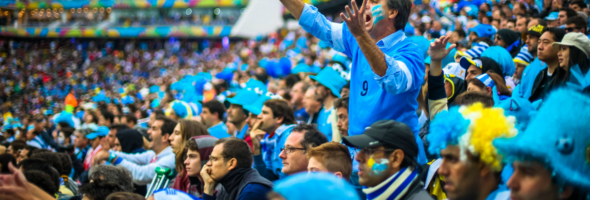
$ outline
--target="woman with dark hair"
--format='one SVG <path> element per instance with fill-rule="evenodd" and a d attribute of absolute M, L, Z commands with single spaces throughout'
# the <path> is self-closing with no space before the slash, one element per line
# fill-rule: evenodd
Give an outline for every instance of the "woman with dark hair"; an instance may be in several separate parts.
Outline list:
<path fill-rule="evenodd" d="M 562 41 L 553 43 L 554 46 L 559 46 L 559 50 L 558 55 L 560 67 L 565 70 L 558 70 L 565 72 L 559 74 L 558 79 L 559 83 L 562 84 L 569 82 L 582 87 L 581 90 L 590 84 L 590 77 L 587 77 L 590 66 L 590 60 L 588 59 L 590 56 L 590 39 L 585 35 L 581 33 L 574 33 L 572 32 L 565 35 Z"/>

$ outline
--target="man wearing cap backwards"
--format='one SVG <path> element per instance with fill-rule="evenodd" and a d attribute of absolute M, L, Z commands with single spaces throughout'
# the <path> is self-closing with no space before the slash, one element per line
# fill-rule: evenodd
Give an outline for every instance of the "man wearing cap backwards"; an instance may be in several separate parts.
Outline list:
<path fill-rule="evenodd" d="M 506 161 L 514 167 L 514 171 L 507 183 L 512 199 L 525 200 L 586 199 L 590 192 L 590 124 L 586 123 L 590 116 L 590 98 L 587 94 L 583 94 L 568 90 L 558 90 L 551 93 L 525 131 L 520 133 L 515 138 L 501 139 L 496 139 L 493 144 L 504 157 Z"/>
<path fill-rule="evenodd" d="M 503 167 L 492 145 L 493 138 L 510 137 L 516 135 L 517 130 L 514 126 L 514 120 L 504 116 L 502 108 L 485 108 L 483 104 L 477 103 L 469 106 L 455 107 L 438 114 L 430 124 L 430 134 L 426 136 L 429 143 L 429 153 L 438 154 L 442 158 L 438 165 L 430 165 L 428 174 L 438 173 L 444 180 L 444 190 L 449 200 L 482 200 L 507 199 L 509 194 L 501 185 L 501 174 Z"/>
<path fill-rule="evenodd" d="M 347 81 L 343 78 L 334 70 L 330 67 L 326 67 L 316 76 L 310 76 L 310 78 L 318 82 L 315 91 L 315 95 L 317 100 L 322 101 L 323 105 L 320 111 L 317 119 L 317 123 L 319 131 L 323 133 L 327 137 L 329 141 L 333 141 L 332 121 L 330 117 L 334 111 L 334 100 L 340 97 L 340 91 L 343 86 L 347 84 Z"/>
<path fill-rule="evenodd" d="M 411 129 L 403 123 L 391 120 L 381 120 L 368 127 L 363 134 L 354 136 L 343 137 L 343 143 L 348 146 L 360 149 L 354 158 L 359 162 L 359 184 L 367 187 L 362 191 L 367 194 L 367 199 L 402 199 L 417 200 L 432 199 L 426 191 L 424 191 L 422 182 L 419 178 L 419 172 L 415 158 L 418 153 L 418 147 Z"/>
<path fill-rule="evenodd" d="M 419 163 L 426 163 L 426 158 L 422 143 L 418 135 L 418 117 L 415 112 L 418 108 L 417 98 L 424 78 L 424 59 L 419 47 L 404 36 L 403 29 L 408 21 L 412 5 L 411 0 L 392 0 L 364 1 L 359 9 L 355 1 L 351 1 L 352 9 L 346 5 L 346 13 L 340 13 L 345 22 L 342 24 L 329 22 L 314 6 L 307 4 L 300 0 L 280 0 L 283 4 L 299 22 L 303 29 L 325 42 L 331 47 L 353 59 L 352 61 L 349 98 L 351 107 L 349 113 L 351 123 L 349 129 L 349 135 L 360 135 L 370 124 L 383 119 L 393 119 L 409 125 L 414 134 L 419 148 L 418 159 Z"/>

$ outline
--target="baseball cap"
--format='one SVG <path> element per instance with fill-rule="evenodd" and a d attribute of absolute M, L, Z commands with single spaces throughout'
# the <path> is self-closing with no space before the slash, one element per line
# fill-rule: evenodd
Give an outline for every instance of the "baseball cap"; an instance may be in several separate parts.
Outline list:
<path fill-rule="evenodd" d="M 546 27 L 542 25 L 536 25 L 528 29 L 527 34 L 528 35 L 533 35 L 539 37 L 543 34 L 544 31 L 545 33 Z"/>
<path fill-rule="evenodd" d="M 479 68 L 482 68 L 482 64 L 481 60 L 477 59 L 473 59 L 473 60 L 466 57 L 462 57 L 460 60 L 460 66 L 465 69 L 467 70 L 472 65 L 474 65 Z"/>
<path fill-rule="evenodd" d="M 98 128 L 91 133 L 86 136 L 86 138 L 90 140 L 94 139 L 99 136 L 102 137 L 103 137 L 107 136 L 109 132 L 109 128 L 105 126 L 99 126 Z"/>
<path fill-rule="evenodd" d="M 479 37 L 487 37 L 491 39 L 493 39 L 493 38 L 497 31 L 493 26 L 486 24 L 480 24 L 470 29 L 469 28 L 469 32 L 475 32 L 478 36 Z"/>
<path fill-rule="evenodd" d="M 584 52 L 587 57 L 590 57 L 590 40 L 587 36 L 582 33 L 578 33 L 572 32 L 571 33 L 567 33 L 564 37 L 561 42 L 554 42 L 553 45 L 554 47 L 558 45 L 569 46 L 573 46 Z"/>
<path fill-rule="evenodd" d="M 557 20 L 558 18 L 559 12 L 551 12 L 546 18 L 545 16 L 545 20 L 554 21 L 552 20 Z"/>
<path fill-rule="evenodd" d="M 343 143 L 348 146 L 360 148 L 375 147 L 386 145 L 396 147 L 394 148 L 400 149 L 410 158 L 415 158 L 418 154 L 418 146 L 413 132 L 406 124 L 392 120 L 382 120 L 374 123 L 365 129 L 364 134 L 352 136 L 343 137 Z"/>

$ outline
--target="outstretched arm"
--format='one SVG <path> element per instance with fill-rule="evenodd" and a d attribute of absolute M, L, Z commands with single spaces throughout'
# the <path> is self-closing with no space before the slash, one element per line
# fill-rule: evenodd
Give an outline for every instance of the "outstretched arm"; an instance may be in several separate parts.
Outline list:
<path fill-rule="evenodd" d="M 303 11 L 305 4 L 302 0 L 280 0 L 281 2 L 286 8 L 294 17 L 298 21 Z"/>

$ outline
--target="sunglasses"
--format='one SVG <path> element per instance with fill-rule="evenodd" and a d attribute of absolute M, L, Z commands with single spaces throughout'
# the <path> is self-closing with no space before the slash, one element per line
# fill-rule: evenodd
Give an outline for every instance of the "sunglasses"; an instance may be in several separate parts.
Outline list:
<path fill-rule="evenodd" d="M 568 28 L 565 28 L 565 31 L 568 32 L 572 32 L 577 29 L 584 29 L 581 27 L 572 27 Z"/>

